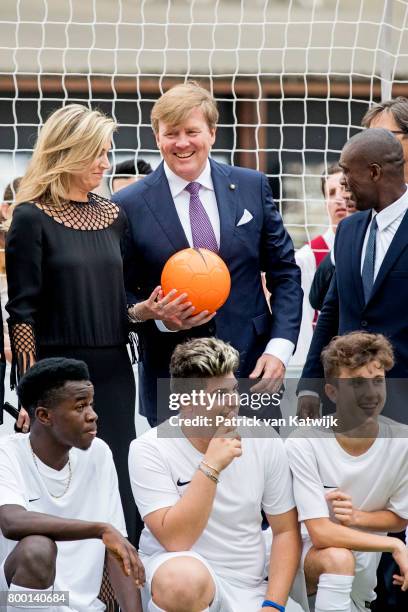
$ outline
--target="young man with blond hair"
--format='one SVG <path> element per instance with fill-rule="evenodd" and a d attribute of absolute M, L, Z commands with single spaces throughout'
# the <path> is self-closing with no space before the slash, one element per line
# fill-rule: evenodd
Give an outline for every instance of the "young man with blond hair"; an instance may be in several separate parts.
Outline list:
<path fill-rule="evenodd" d="M 285 229 L 273 200 L 267 177 L 257 171 L 220 164 L 209 158 L 211 148 L 215 141 L 218 113 L 215 101 L 208 91 L 193 81 L 174 86 L 158 99 L 152 110 L 152 127 L 163 161 L 153 173 L 140 182 L 120 191 L 113 199 L 125 208 L 129 221 L 129 239 L 125 251 L 125 281 L 129 303 L 134 304 L 144 299 L 160 282 L 161 271 L 168 258 L 178 251 L 190 247 L 210 249 L 218 253 L 228 266 L 231 276 L 231 293 L 225 305 L 214 315 L 208 312 L 196 313 L 186 302 L 186 308 L 178 318 L 163 316 L 161 321 L 145 321 L 138 317 L 138 332 L 141 348 L 141 361 L 139 369 L 140 410 L 154 427 L 158 421 L 156 392 L 157 378 L 167 378 L 171 353 L 177 344 L 191 337 L 216 336 L 231 342 L 240 353 L 240 375 L 261 378 L 257 391 L 279 387 L 287 364 L 296 344 L 300 324 L 302 296 L 299 270 L 295 262 L 292 242 Z M 260 271 L 266 272 L 266 283 L 271 295 L 272 315 L 265 300 Z"/>
<path fill-rule="evenodd" d="M 146 611 L 151 612 L 255 612 L 261 609 L 284 611 L 289 592 L 298 567 L 300 556 L 300 540 L 293 498 L 290 472 L 283 444 L 272 427 L 267 437 L 257 439 L 238 435 L 231 421 L 238 409 L 237 382 L 234 373 L 238 366 L 238 353 L 233 347 L 216 338 L 203 338 L 189 341 L 177 347 L 173 354 L 170 367 L 172 392 L 192 398 L 188 403 L 184 398 L 177 423 L 171 426 L 169 421 L 147 432 L 130 444 L 129 469 L 134 496 L 145 525 L 140 542 L 139 551 L 146 569 L 146 586 L 142 594 Z M 272 547 L 266 548 L 261 525 L 263 508 L 273 533 Z M 205 426 L 195 425 L 193 417 L 207 418 Z M 205 399 L 194 402 L 194 392 L 204 391 Z M 218 401 L 209 403 L 207 393 Z M 227 419 L 219 425 L 219 416 Z"/>
<path fill-rule="evenodd" d="M 286 441 L 286 448 L 294 480 L 294 492 L 300 520 L 302 524 L 304 569 L 309 593 L 317 592 L 315 612 L 362 612 L 371 608 L 375 597 L 376 571 L 382 552 L 391 552 L 396 564 L 393 583 L 406 591 L 408 587 L 408 552 L 402 541 L 396 537 L 386 536 L 387 532 L 400 532 L 408 523 L 408 428 L 380 415 L 386 399 L 385 373 L 394 365 L 392 346 L 383 335 L 360 332 L 354 332 L 343 336 L 335 337 L 322 353 L 326 384 L 324 390 L 336 407 L 335 418 L 337 423 L 331 432 L 310 428 L 299 430 Z"/>

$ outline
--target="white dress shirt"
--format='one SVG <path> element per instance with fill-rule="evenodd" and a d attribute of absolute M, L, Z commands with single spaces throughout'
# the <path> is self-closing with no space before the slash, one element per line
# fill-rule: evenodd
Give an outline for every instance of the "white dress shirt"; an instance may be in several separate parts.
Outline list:
<path fill-rule="evenodd" d="M 164 169 L 169 185 L 170 190 L 178 216 L 190 247 L 193 247 L 193 241 L 190 220 L 189 210 L 190 196 L 189 192 L 185 189 L 189 182 L 175 174 L 164 161 Z M 209 160 L 207 160 L 206 166 L 198 178 L 194 181 L 201 185 L 199 193 L 199 197 L 208 216 L 213 228 L 218 247 L 220 246 L 220 221 L 217 203 L 211 173 L 211 169 Z"/>
<path fill-rule="evenodd" d="M 190 247 L 193 247 L 193 243 L 189 212 L 190 195 L 185 189 L 189 182 L 175 174 L 164 161 L 164 170 L 179 219 Z M 218 246 L 220 246 L 220 221 L 218 207 L 211 175 L 211 167 L 208 159 L 204 170 L 194 182 L 198 182 L 201 186 L 199 194 L 200 199 L 206 211 L 212 225 Z M 269 355 L 273 355 L 282 361 L 286 368 L 294 349 L 294 344 L 289 340 L 282 338 L 273 338 L 268 342 L 264 352 Z M 156 320 L 156 325 L 160 331 L 167 332 L 173 331 L 166 328 L 162 321 Z"/>
<path fill-rule="evenodd" d="M 408 186 L 406 192 L 396 201 L 378 213 L 372 210 L 372 219 L 376 216 L 377 225 L 375 258 L 374 273 L 374 282 L 390 245 L 401 222 L 408 207 Z M 371 223 L 368 226 L 363 243 L 362 254 L 360 265 L 360 271 L 362 272 Z"/>
<path fill-rule="evenodd" d="M 303 291 L 302 316 L 301 326 L 295 353 L 290 357 L 289 366 L 296 368 L 300 368 L 304 366 L 312 338 L 313 332 L 313 325 L 315 314 L 315 310 L 311 305 L 309 299 L 309 295 L 316 270 L 316 256 L 309 243 L 307 243 L 298 250 L 295 255 L 295 260 L 301 271 L 301 283 Z M 333 228 L 330 225 L 325 232 L 321 235 L 325 242 L 330 252 L 333 248 L 335 235 Z"/>

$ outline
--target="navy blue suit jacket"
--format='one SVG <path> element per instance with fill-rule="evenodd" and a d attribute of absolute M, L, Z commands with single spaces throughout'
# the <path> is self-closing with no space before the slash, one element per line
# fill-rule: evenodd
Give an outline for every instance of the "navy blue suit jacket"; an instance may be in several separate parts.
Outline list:
<path fill-rule="evenodd" d="M 309 379 L 323 379 L 323 369 L 320 357 L 323 348 L 329 343 L 333 336 L 359 330 L 384 334 L 392 343 L 395 353 L 395 364 L 388 376 L 392 378 L 408 379 L 408 211 L 405 215 L 390 245 L 376 278 L 369 301 L 365 304 L 361 275 L 361 256 L 365 234 L 371 218 L 371 210 L 354 214 L 340 223 L 337 229 L 335 243 L 335 272 L 317 324 L 302 375 L 302 380 L 299 389 L 322 390 L 322 385 L 318 383 L 314 386 Z M 387 415 L 406 422 L 407 418 L 402 418 L 398 403 L 388 409 Z M 397 389 L 401 389 L 396 382 L 389 385 L 396 396 Z"/>
<path fill-rule="evenodd" d="M 210 323 L 184 332 L 168 333 L 159 331 L 154 321 L 139 324 L 137 330 L 140 344 L 141 360 L 139 371 L 141 412 L 148 416 L 156 411 L 156 377 L 167 377 L 170 357 L 175 345 L 190 337 L 215 335 L 233 344 L 240 352 L 240 376 L 247 376 L 264 350 L 269 339 L 276 337 L 286 338 L 296 344 L 300 325 L 302 297 L 300 271 L 295 263 L 292 243 L 274 203 L 267 178 L 262 174 L 252 170 L 225 165 L 210 160 L 212 177 L 220 218 L 220 256 L 228 266 L 231 276 L 231 292 L 227 301 Z M 125 248 L 125 282 L 129 304 L 146 299 L 159 283 L 164 264 L 171 255 L 189 245 L 176 211 L 162 163 L 161 163 L 156 170 L 142 180 L 118 192 L 112 199 L 124 208 L 129 222 L 129 236 Z M 260 276 L 260 271 L 265 271 L 268 288 L 272 295 L 272 316 L 265 299 Z M 246 208 L 253 217 L 248 223 L 237 226 Z"/>

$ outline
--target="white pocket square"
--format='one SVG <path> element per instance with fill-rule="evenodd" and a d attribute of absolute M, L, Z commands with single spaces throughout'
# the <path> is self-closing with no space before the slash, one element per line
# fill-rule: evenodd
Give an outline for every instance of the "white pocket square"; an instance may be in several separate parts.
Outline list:
<path fill-rule="evenodd" d="M 247 223 L 253 219 L 253 215 L 246 209 L 245 209 L 243 214 L 241 218 L 237 224 L 237 227 L 243 225 Z"/>

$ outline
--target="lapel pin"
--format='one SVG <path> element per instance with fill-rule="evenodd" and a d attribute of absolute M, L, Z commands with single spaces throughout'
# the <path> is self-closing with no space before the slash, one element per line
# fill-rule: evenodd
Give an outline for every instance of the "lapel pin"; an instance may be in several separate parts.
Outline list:
<path fill-rule="evenodd" d="M 234 191 L 236 187 L 236 185 L 232 183 L 229 185 L 230 190 Z"/>

